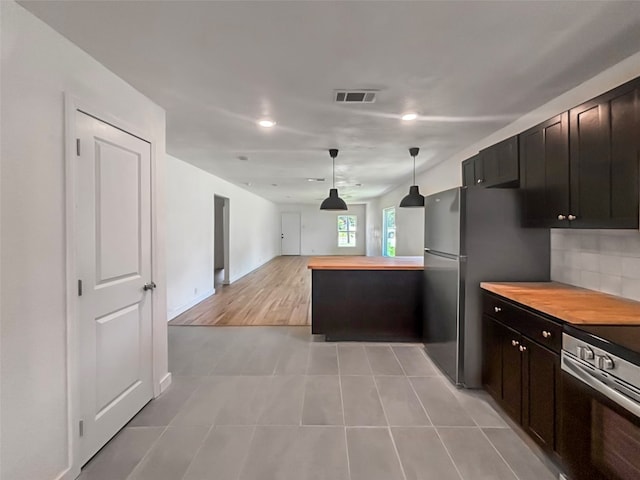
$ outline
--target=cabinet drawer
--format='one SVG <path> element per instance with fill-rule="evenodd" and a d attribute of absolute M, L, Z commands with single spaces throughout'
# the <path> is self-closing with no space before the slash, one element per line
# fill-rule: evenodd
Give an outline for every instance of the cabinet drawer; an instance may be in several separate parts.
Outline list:
<path fill-rule="evenodd" d="M 498 320 L 504 324 L 516 330 L 525 336 L 559 354 L 561 347 L 562 325 L 544 317 L 528 311 L 507 301 L 491 295 L 485 294 L 483 297 L 483 312 Z"/>
<path fill-rule="evenodd" d="M 519 308 L 507 301 L 492 295 L 484 294 L 483 297 L 483 313 L 492 317 L 506 324 L 510 323 L 507 319 L 511 318 L 518 312 Z"/>
<path fill-rule="evenodd" d="M 561 352 L 562 342 L 562 326 L 559 324 L 543 317 L 520 309 L 522 311 L 523 319 L 522 323 L 519 329 L 523 335 L 531 339 L 557 353 Z"/>

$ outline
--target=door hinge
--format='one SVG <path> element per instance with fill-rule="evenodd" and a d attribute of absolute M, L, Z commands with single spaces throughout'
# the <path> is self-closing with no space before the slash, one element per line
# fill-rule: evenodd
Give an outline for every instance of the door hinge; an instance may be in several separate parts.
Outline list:
<path fill-rule="evenodd" d="M 83 287 L 82 280 L 78 280 L 78 296 L 82 296 L 83 294 Z"/>
<path fill-rule="evenodd" d="M 78 137 L 76 140 L 76 148 L 77 156 L 80 156 L 80 140 Z"/>
<path fill-rule="evenodd" d="M 84 422 L 85 421 L 81 420 L 79 422 L 79 436 L 82 437 L 84 436 Z"/>

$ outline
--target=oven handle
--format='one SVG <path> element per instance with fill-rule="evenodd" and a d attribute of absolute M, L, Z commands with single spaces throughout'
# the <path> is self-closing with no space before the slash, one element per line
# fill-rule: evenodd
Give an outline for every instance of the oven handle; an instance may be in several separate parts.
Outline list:
<path fill-rule="evenodd" d="M 588 369 L 579 362 L 573 359 L 563 351 L 561 358 L 561 369 L 586 384 L 612 401 L 637 416 L 640 416 L 640 404 L 615 390 L 596 378 Z"/>

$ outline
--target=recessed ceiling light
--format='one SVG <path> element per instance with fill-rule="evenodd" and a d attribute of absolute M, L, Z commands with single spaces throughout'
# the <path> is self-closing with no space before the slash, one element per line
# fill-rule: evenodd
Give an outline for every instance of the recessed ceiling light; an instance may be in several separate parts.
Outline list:
<path fill-rule="evenodd" d="M 266 128 L 271 128 L 275 126 L 276 124 L 276 122 L 268 119 L 263 119 L 258 122 L 258 123 L 261 127 Z"/>
<path fill-rule="evenodd" d="M 404 121 L 411 121 L 416 120 L 418 116 L 416 113 L 410 112 L 402 115 L 401 119 Z"/>

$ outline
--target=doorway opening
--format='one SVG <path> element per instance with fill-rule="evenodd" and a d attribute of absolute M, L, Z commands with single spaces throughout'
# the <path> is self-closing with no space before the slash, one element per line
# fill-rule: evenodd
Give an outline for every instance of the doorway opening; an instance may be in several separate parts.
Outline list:
<path fill-rule="evenodd" d="M 382 250 L 383 256 L 390 257 L 394 257 L 396 254 L 396 238 L 395 207 L 391 207 L 383 209 L 383 241 Z"/>
<path fill-rule="evenodd" d="M 230 283 L 229 254 L 229 234 L 230 212 L 230 199 L 215 194 L 214 199 L 214 289 Z"/>

